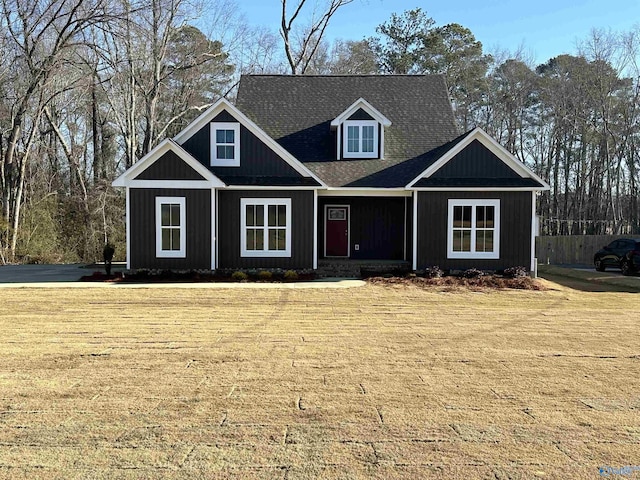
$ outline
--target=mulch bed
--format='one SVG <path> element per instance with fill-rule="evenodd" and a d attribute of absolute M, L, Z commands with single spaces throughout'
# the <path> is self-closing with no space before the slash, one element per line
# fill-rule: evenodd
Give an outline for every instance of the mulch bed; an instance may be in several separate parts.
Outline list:
<path fill-rule="evenodd" d="M 508 278 L 497 275 L 487 275 L 470 279 L 456 276 L 447 276 L 436 278 L 428 278 L 417 276 L 393 277 L 371 277 L 365 280 L 370 283 L 375 285 L 390 286 L 412 286 L 424 288 L 435 287 L 444 287 L 448 289 L 462 288 L 466 288 L 474 290 L 495 289 L 507 289 L 530 290 L 541 291 L 547 289 L 541 283 L 529 277 L 524 277 Z"/>
<path fill-rule="evenodd" d="M 195 283 L 231 282 L 238 283 L 260 282 L 265 283 L 285 283 L 310 281 L 316 279 L 315 274 L 298 274 L 297 278 L 293 280 L 288 280 L 275 275 L 268 279 L 253 278 L 251 277 L 245 280 L 239 280 L 233 279 L 230 274 L 186 272 L 161 271 L 157 273 L 141 272 L 136 272 L 124 274 L 121 272 L 117 272 L 111 275 L 106 275 L 106 272 L 96 271 L 90 275 L 86 275 L 80 278 L 81 282 L 133 283 L 152 283 L 163 282 L 178 283 L 182 282 Z"/>
<path fill-rule="evenodd" d="M 81 277 L 79 281 L 86 282 L 121 282 L 123 279 L 122 272 L 117 272 L 110 275 L 106 275 L 106 272 L 95 271 L 90 275 L 86 275 Z"/>

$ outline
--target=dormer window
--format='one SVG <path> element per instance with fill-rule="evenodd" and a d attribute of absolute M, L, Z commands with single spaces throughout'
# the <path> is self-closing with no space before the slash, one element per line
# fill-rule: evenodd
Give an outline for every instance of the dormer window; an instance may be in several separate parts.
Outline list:
<path fill-rule="evenodd" d="M 361 98 L 350 106 L 331 122 L 331 128 L 336 131 L 337 159 L 348 159 L 352 158 L 369 159 L 384 159 L 384 142 L 385 128 L 390 127 L 392 122 L 365 100 Z"/>
<path fill-rule="evenodd" d="M 211 125 L 211 166 L 240 166 L 240 124 L 233 122 L 213 122 Z"/>
<path fill-rule="evenodd" d="M 345 121 L 344 126 L 345 138 L 343 156 L 346 158 L 378 158 L 378 125 L 376 121 L 370 120 L 358 120 L 356 121 Z"/>

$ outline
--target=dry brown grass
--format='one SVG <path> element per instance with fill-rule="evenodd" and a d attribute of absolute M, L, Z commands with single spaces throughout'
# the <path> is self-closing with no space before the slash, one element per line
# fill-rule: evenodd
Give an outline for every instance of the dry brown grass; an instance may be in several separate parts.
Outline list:
<path fill-rule="evenodd" d="M 599 478 L 598 467 L 640 464 L 638 293 L 586 293 L 560 288 L 548 291 L 444 292 L 413 287 L 369 286 L 347 290 L 73 289 L 3 290 L 0 317 L 0 477 L 37 479 L 226 478 Z"/>

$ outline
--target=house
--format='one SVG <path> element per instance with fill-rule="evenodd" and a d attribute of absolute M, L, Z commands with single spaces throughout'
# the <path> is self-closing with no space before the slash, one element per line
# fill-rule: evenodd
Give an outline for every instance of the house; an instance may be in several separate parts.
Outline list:
<path fill-rule="evenodd" d="M 317 269 L 320 262 L 332 259 L 406 262 L 415 270 L 435 265 L 447 270 L 472 268 L 495 270 L 522 265 L 533 270 L 536 227 L 536 193 L 549 188 L 545 182 L 478 127 L 461 135 L 457 129 L 443 76 L 297 76 L 259 75 L 242 77 L 235 106 L 222 98 L 172 139 L 165 140 L 112 183 L 126 189 L 127 268 L 198 269 L 239 268 Z"/>

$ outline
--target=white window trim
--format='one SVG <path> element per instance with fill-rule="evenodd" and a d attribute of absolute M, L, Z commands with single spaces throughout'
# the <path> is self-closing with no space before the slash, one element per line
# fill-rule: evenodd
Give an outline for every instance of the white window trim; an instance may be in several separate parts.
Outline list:
<path fill-rule="evenodd" d="M 186 197 L 156 197 L 156 258 L 186 258 Z M 161 210 L 161 206 L 165 204 L 178 204 L 180 207 L 180 250 L 162 250 L 162 233 Z"/>
<path fill-rule="evenodd" d="M 378 122 L 374 120 L 349 120 L 344 122 L 343 127 L 343 139 L 342 143 L 343 153 L 343 158 L 378 158 L 379 146 L 379 133 Z M 373 126 L 374 130 L 373 141 L 373 152 L 362 152 L 362 144 L 363 140 L 362 129 L 365 126 Z M 359 152 L 348 152 L 348 127 L 352 127 L 356 126 L 359 127 Z"/>
<path fill-rule="evenodd" d="M 291 257 L 291 238 L 292 234 L 291 215 L 291 198 L 241 198 L 240 227 L 240 243 L 241 257 Z M 264 239 L 264 246 L 265 250 L 246 250 L 246 232 L 247 228 L 257 228 L 255 227 L 247 227 L 246 222 L 246 205 L 260 205 L 264 206 L 264 227 L 265 232 Z M 268 206 L 281 205 L 287 206 L 286 207 L 285 250 L 268 250 Z"/>
<path fill-rule="evenodd" d="M 447 258 L 452 259 L 500 259 L 500 199 L 489 199 L 485 200 L 481 199 L 472 200 L 464 199 L 448 199 L 448 206 L 447 243 Z M 494 248 L 493 252 L 476 252 L 476 206 L 490 206 L 494 207 Z M 460 206 L 472 206 L 471 239 L 471 252 L 461 252 L 453 250 L 453 224 L 454 208 Z"/>
<path fill-rule="evenodd" d="M 210 133 L 211 147 L 211 166 L 227 166 L 236 167 L 240 166 L 240 123 L 236 122 L 211 122 Z M 221 159 L 217 158 L 217 136 L 216 134 L 217 130 L 234 130 L 234 159 Z M 231 145 L 229 144 L 220 144 L 223 145 Z"/>

